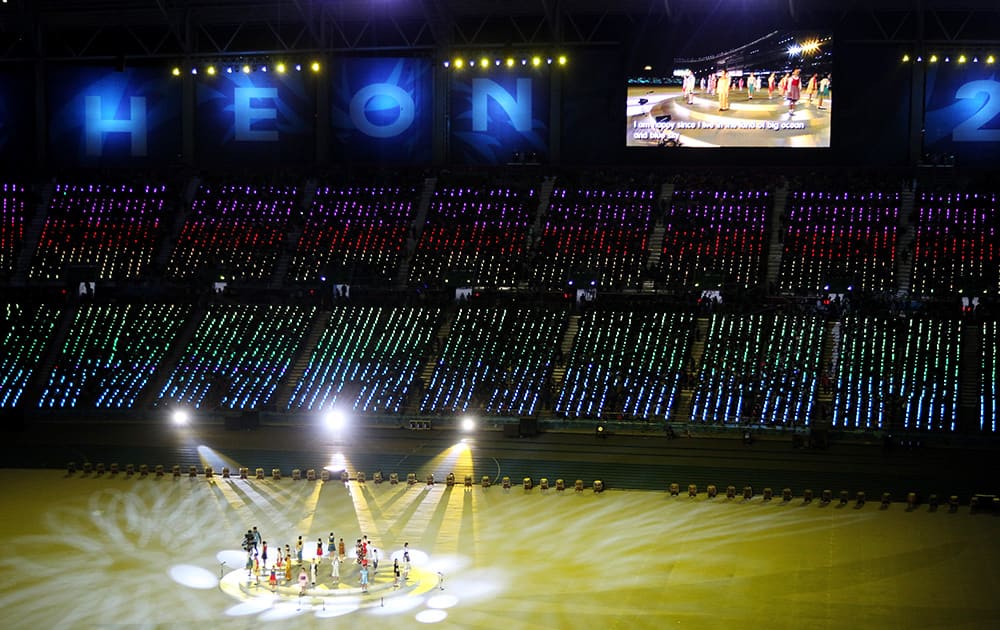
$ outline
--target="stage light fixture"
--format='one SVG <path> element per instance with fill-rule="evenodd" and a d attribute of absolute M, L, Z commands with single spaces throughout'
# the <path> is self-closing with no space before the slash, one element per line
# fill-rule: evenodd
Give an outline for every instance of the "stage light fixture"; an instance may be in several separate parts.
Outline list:
<path fill-rule="evenodd" d="M 180 68 L 176 66 L 172 68 L 171 73 L 174 77 L 180 76 L 181 72 Z"/>
<path fill-rule="evenodd" d="M 470 59 L 468 62 L 469 67 L 474 67 L 476 66 L 476 62 L 475 59 Z"/>
<path fill-rule="evenodd" d="M 965 55 L 963 54 L 962 54 L 958 57 L 957 61 L 961 64 L 965 63 L 967 59 Z"/>
<path fill-rule="evenodd" d="M 233 72 L 233 67 L 231 66 L 227 66 L 225 71 L 226 71 L 227 74 L 232 74 Z"/>
<path fill-rule="evenodd" d="M 973 63 L 978 63 L 979 61 L 978 56 L 974 56 L 972 60 Z"/>
<path fill-rule="evenodd" d="M 459 57 L 458 57 L 454 59 L 453 64 L 456 69 L 462 69 L 465 63 L 463 58 Z"/>
<path fill-rule="evenodd" d="M 989 55 L 986 59 L 986 63 L 989 64 L 993 64 L 995 61 L 995 59 L 993 55 Z"/>
<path fill-rule="evenodd" d="M 522 58 L 521 60 L 521 64 L 522 66 L 526 66 L 528 62 L 528 59 L 526 58 Z"/>
<path fill-rule="evenodd" d="M 189 416 L 187 412 L 183 410 L 178 409 L 173 412 L 171 417 L 174 424 L 177 425 L 186 425 L 189 421 Z"/>
<path fill-rule="evenodd" d="M 946 63 L 950 63 L 950 56 L 945 55 L 944 62 Z"/>
<path fill-rule="evenodd" d="M 551 65 L 553 63 L 553 59 L 550 57 L 549 56 L 546 60 L 547 65 Z"/>
<path fill-rule="evenodd" d="M 343 412 L 338 409 L 330 409 L 323 415 L 323 421 L 327 428 L 333 430 L 337 430 L 342 429 L 346 422 L 346 418 Z"/>
<path fill-rule="evenodd" d="M 317 61 L 313 61 L 310 66 L 310 68 L 312 72 L 317 73 L 320 71 L 321 67 L 319 62 Z"/>
<path fill-rule="evenodd" d="M 932 63 L 936 63 L 938 60 L 938 58 L 936 54 L 932 54 L 929 58 L 929 62 Z"/>
<path fill-rule="evenodd" d="M 508 57 L 506 60 L 506 66 L 509 68 L 514 66 L 516 62 L 516 60 L 512 57 Z"/>
<path fill-rule="evenodd" d="M 260 71 L 265 73 L 269 70 L 268 69 L 267 65 L 261 65 L 260 67 Z"/>
<path fill-rule="evenodd" d="M 464 416 L 461 421 L 461 429 L 465 432 L 470 432 L 474 430 L 476 426 L 475 420 L 469 416 Z"/>
<path fill-rule="evenodd" d="M 540 66 L 542 61 L 541 57 L 537 56 L 533 56 L 532 59 L 532 64 L 535 68 L 536 67 Z"/>
<path fill-rule="evenodd" d="M 198 69 L 195 67 L 193 67 L 190 72 L 191 72 L 192 75 L 197 75 L 198 73 Z"/>
<path fill-rule="evenodd" d="M 209 65 L 206 70 L 207 74 L 213 76 L 216 74 L 216 69 L 214 65 Z"/>
<path fill-rule="evenodd" d="M 294 67 L 297 72 L 301 72 L 302 68 L 301 64 L 295 64 L 295 66 Z"/>
<path fill-rule="evenodd" d="M 502 63 L 502 60 L 498 58 L 496 60 L 495 58 L 494 64 L 496 67 L 500 67 Z"/>
<path fill-rule="evenodd" d="M 249 74 L 251 71 L 251 66 L 248 64 L 244 64 L 242 67 L 242 72 L 245 74 Z"/>
<path fill-rule="evenodd" d="M 908 54 L 904 54 L 901 61 L 905 63 L 910 61 L 910 57 Z"/>
<path fill-rule="evenodd" d="M 489 60 L 485 57 L 480 58 L 480 64 L 483 69 L 487 68 L 489 64 Z"/>
<path fill-rule="evenodd" d="M 568 59 L 566 55 L 560 55 L 557 60 L 557 62 L 560 66 L 564 66 L 568 63 Z"/>
<path fill-rule="evenodd" d="M 287 69 L 286 65 L 282 62 L 278 62 L 275 68 L 278 73 L 281 74 L 285 73 Z"/>

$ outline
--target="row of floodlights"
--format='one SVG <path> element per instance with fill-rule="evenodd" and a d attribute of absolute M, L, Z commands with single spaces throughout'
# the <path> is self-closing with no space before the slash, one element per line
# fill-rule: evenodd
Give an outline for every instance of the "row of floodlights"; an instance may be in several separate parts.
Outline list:
<path fill-rule="evenodd" d="M 66 468 L 68 476 L 72 476 L 79 470 L 85 475 L 116 475 L 122 472 L 127 477 L 167 476 L 179 477 L 183 474 L 181 465 L 173 465 L 169 472 L 161 464 L 151 468 L 144 464 L 137 468 L 131 463 L 122 468 L 114 462 L 107 469 L 103 463 L 93 464 L 86 462 L 78 469 L 76 462 L 68 462 Z M 291 480 L 331 481 L 338 477 L 332 470 L 323 467 L 318 476 L 315 469 L 305 470 L 293 469 Z M 1000 505 L 1000 497 L 993 495 L 973 495 L 969 504 L 972 511 L 996 511 Z M 961 501 L 956 494 L 943 499 L 932 493 L 926 500 L 929 511 L 934 512 L 944 503 L 951 513 L 956 513 Z M 836 500 L 831 489 L 823 490 L 817 498 L 811 489 L 805 489 L 802 498 L 803 505 L 811 504 L 814 500 L 822 506 L 833 504 Z M 252 473 L 247 466 L 232 472 L 229 467 L 223 467 L 220 474 L 225 479 L 231 478 L 234 472 L 241 479 L 265 479 L 264 468 L 256 468 Z M 725 489 L 724 496 L 730 501 L 741 497 L 745 503 L 755 498 L 752 486 L 747 485 L 740 491 L 731 484 Z M 793 499 L 791 488 L 784 488 L 779 495 L 770 488 L 765 488 L 760 498 L 764 503 L 779 499 L 783 503 L 790 503 Z M 485 489 L 496 483 L 509 491 L 514 484 L 508 475 L 497 481 L 483 475 L 479 484 Z M 210 479 L 217 473 L 212 466 L 207 465 L 202 469 L 190 464 L 186 475 L 194 479 L 202 474 Z M 379 484 L 387 480 L 390 485 L 397 485 L 401 480 L 397 473 L 391 473 L 386 480 L 380 470 L 371 476 L 372 483 Z M 916 492 L 908 492 L 905 498 L 907 511 L 915 511 L 923 502 Z M 863 508 L 867 501 L 866 493 L 860 490 L 853 498 L 855 510 Z M 881 509 L 888 509 L 893 501 L 891 493 L 884 491 L 878 499 Z M 842 508 L 852 501 L 848 491 L 842 489 L 836 501 Z M 713 500 L 722 493 L 713 483 L 707 486 L 706 497 Z M 524 477 L 521 484 L 524 490 L 531 491 L 537 483 L 530 477 Z M 673 498 L 681 495 L 680 484 L 671 483 L 667 490 Z M 690 484 L 686 493 L 691 500 L 699 496 L 697 484 Z M 606 486 L 602 480 L 594 480 L 592 486 L 594 493 L 604 492 Z M 363 485 L 368 479 L 367 474 L 358 470 L 352 479 Z M 455 474 L 450 472 L 445 479 L 445 484 L 449 487 L 459 484 Z M 561 491 L 571 487 L 562 479 L 555 479 L 554 489 Z M 551 487 L 548 478 L 540 478 L 536 486 L 543 491 Z M 419 483 L 416 473 L 408 473 L 405 483 L 411 486 Z M 346 469 L 339 472 L 339 480 L 347 484 L 352 478 Z M 572 487 L 577 493 L 584 490 L 584 480 L 576 479 Z M 271 468 L 271 479 L 282 480 L 282 473 L 279 468 Z M 474 484 L 472 475 L 466 474 L 462 485 L 469 488 Z M 426 486 L 436 485 L 434 473 L 426 475 Z"/>
<path fill-rule="evenodd" d="M 278 61 L 272 64 L 262 63 L 223 64 L 217 65 L 212 63 L 205 65 L 190 67 L 188 72 L 193 75 L 197 75 L 201 73 L 211 76 L 219 74 L 249 74 L 255 72 L 267 73 L 272 71 L 281 74 L 292 72 L 301 72 L 307 69 L 314 73 L 321 72 L 322 66 L 319 61 L 313 61 L 307 64 L 299 63 L 292 64 Z M 171 70 L 171 75 L 177 77 L 185 73 L 181 66 L 174 66 Z"/>
<path fill-rule="evenodd" d="M 442 67 L 457 70 L 461 70 L 465 68 L 478 68 L 482 70 L 503 67 L 510 68 L 531 66 L 536 68 L 546 65 L 566 66 L 569 58 L 565 55 L 547 56 L 533 55 L 529 57 L 519 57 L 508 56 L 504 58 L 483 56 L 478 58 L 467 58 L 460 56 L 442 62 Z"/>
<path fill-rule="evenodd" d="M 963 53 L 955 57 L 955 61 L 960 64 L 964 64 L 968 62 L 975 63 L 980 63 L 980 58 L 977 54 L 970 57 Z M 927 62 L 932 63 L 937 63 L 942 60 L 945 63 L 949 63 L 953 60 L 949 54 L 942 57 L 936 54 L 932 54 L 927 57 Z M 914 58 L 910 54 L 906 53 L 902 57 L 902 62 L 907 63 L 914 61 L 920 63 L 925 61 L 922 55 L 918 55 Z M 989 54 L 982 59 L 986 64 L 995 64 L 996 58 L 993 54 Z"/>

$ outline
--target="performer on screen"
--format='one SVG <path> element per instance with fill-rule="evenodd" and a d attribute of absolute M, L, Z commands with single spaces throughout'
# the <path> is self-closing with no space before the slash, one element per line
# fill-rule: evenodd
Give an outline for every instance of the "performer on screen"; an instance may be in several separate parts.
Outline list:
<path fill-rule="evenodd" d="M 807 85 L 806 91 L 808 104 L 812 104 L 814 96 L 816 95 L 818 87 L 818 81 L 819 79 L 818 74 L 813 74 L 809 79 Z"/>
<path fill-rule="evenodd" d="M 748 77 L 746 85 L 747 85 L 748 100 L 752 100 L 756 91 L 757 87 L 757 78 L 752 75 Z"/>
<path fill-rule="evenodd" d="M 774 90 L 775 92 L 777 82 L 775 73 L 772 72 L 768 78 L 768 96 L 769 100 L 773 98 Z"/>
<path fill-rule="evenodd" d="M 719 111 L 729 111 L 729 105 L 730 78 L 727 71 L 724 69 L 718 79 L 717 88 L 719 107 Z"/>
<path fill-rule="evenodd" d="M 817 109 L 826 109 L 824 106 L 824 99 L 829 97 L 830 93 L 831 79 L 830 74 L 826 74 L 819 82 L 818 105 Z"/>
<path fill-rule="evenodd" d="M 797 67 L 792 73 L 790 77 L 787 89 L 787 98 L 789 105 L 789 115 L 794 114 L 797 101 L 800 99 L 801 93 L 801 82 L 800 71 Z"/>

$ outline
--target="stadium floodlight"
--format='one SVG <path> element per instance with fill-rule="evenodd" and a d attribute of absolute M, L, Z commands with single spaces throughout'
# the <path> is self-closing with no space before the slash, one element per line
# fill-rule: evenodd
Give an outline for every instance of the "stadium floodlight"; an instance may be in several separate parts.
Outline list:
<path fill-rule="evenodd" d="M 171 414 L 171 418 L 174 424 L 180 426 L 186 425 L 190 419 L 189 415 L 186 411 L 181 409 L 177 409 Z"/>
<path fill-rule="evenodd" d="M 461 420 L 461 427 L 462 431 L 466 432 L 470 432 L 476 429 L 476 424 L 475 419 L 470 416 L 464 416 Z"/>

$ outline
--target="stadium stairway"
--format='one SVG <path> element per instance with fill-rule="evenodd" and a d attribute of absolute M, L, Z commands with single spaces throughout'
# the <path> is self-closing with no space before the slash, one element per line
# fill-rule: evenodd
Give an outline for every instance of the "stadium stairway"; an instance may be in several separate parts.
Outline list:
<path fill-rule="evenodd" d="M 173 367 L 177 364 L 192 338 L 206 312 L 204 308 L 197 308 L 189 315 L 188 319 L 179 330 L 177 335 L 152 378 L 147 383 L 145 389 L 137 396 L 136 409 L 148 409 L 154 406 L 173 371 Z"/>
<path fill-rule="evenodd" d="M 565 377 L 567 363 L 579 330 L 579 321 L 581 317 L 579 314 L 574 314 L 569 317 L 566 325 L 560 347 L 563 359 L 562 362 L 554 365 L 552 371 L 552 378 L 557 390 L 561 387 Z"/>
<path fill-rule="evenodd" d="M 38 368 L 32 374 L 23 396 L 23 406 L 37 408 L 50 374 L 63 346 L 68 332 L 76 314 L 76 308 L 66 308 L 62 312 L 53 330 L 38 364 Z"/>
<path fill-rule="evenodd" d="M 42 188 L 38 205 L 34 208 L 31 219 L 26 226 L 20 251 L 14 269 L 14 284 L 23 286 L 30 275 L 31 264 L 40 236 L 48 215 L 47 211 L 54 187 L 54 182 L 50 181 Z"/>
<path fill-rule="evenodd" d="M 766 287 L 776 287 L 780 273 L 783 250 L 782 235 L 783 223 L 781 219 L 784 215 L 786 210 L 788 191 L 786 185 L 775 189 L 773 197 L 773 205 L 770 215 L 770 232 L 767 245 Z"/>
<path fill-rule="evenodd" d="M 981 418 L 980 399 L 980 394 L 982 390 L 982 377 L 980 373 L 981 359 L 983 351 L 982 332 L 982 325 L 978 323 L 967 323 L 963 328 L 961 334 L 960 367 L 958 391 L 958 431 L 964 433 L 972 433 L 980 429 L 980 422 L 987 419 Z"/>
<path fill-rule="evenodd" d="M 437 177 L 425 178 L 412 225 L 413 233 L 407 238 L 408 248 L 400 262 L 394 282 L 395 288 L 406 288 L 408 281 L 411 261 L 416 252 L 416 247 L 425 224 L 433 194 L 436 188 Z"/>
<path fill-rule="evenodd" d="M 691 342 L 689 360 L 696 381 L 700 373 L 703 355 L 709 330 L 710 317 L 698 317 L 696 321 L 697 334 Z M 691 415 L 693 397 L 696 387 L 696 383 L 688 383 L 688 385 L 680 388 L 677 398 L 677 403 L 672 410 L 669 420 L 670 423 L 689 423 Z"/>
<path fill-rule="evenodd" d="M 427 360 L 421 368 L 418 376 L 423 384 L 424 392 L 428 388 L 450 332 L 453 319 L 451 316 L 446 316 L 440 326 L 435 336 L 438 342 L 436 351 L 432 348 L 428 355 Z M 405 412 L 406 415 L 419 415 L 424 393 L 420 392 L 418 396 L 410 396 Z"/>
<path fill-rule="evenodd" d="M 277 390 L 272 398 L 273 404 L 277 411 L 283 411 L 289 409 L 291 398 L 297 385 L 301 382 L 312 357 L 313 351 L 323 333 L 329 325 L 332 315 L 332 311 L 321 311 L 316 314 L 309 330 L 299 347 L 298 353 L 293 359 L 288 370 L 278 385 Z"/>
<path fill-rule="evenodd" d="M 914 246 L 916 238 L 916 225 L 910 222 L 915 206 L 914 192 L 909 189 L 903 189 L 901 196 L 901 204 L 897 234 L 895 281 L 895 286 L 900 293 L 907 294 L 911 289 Z"/>

